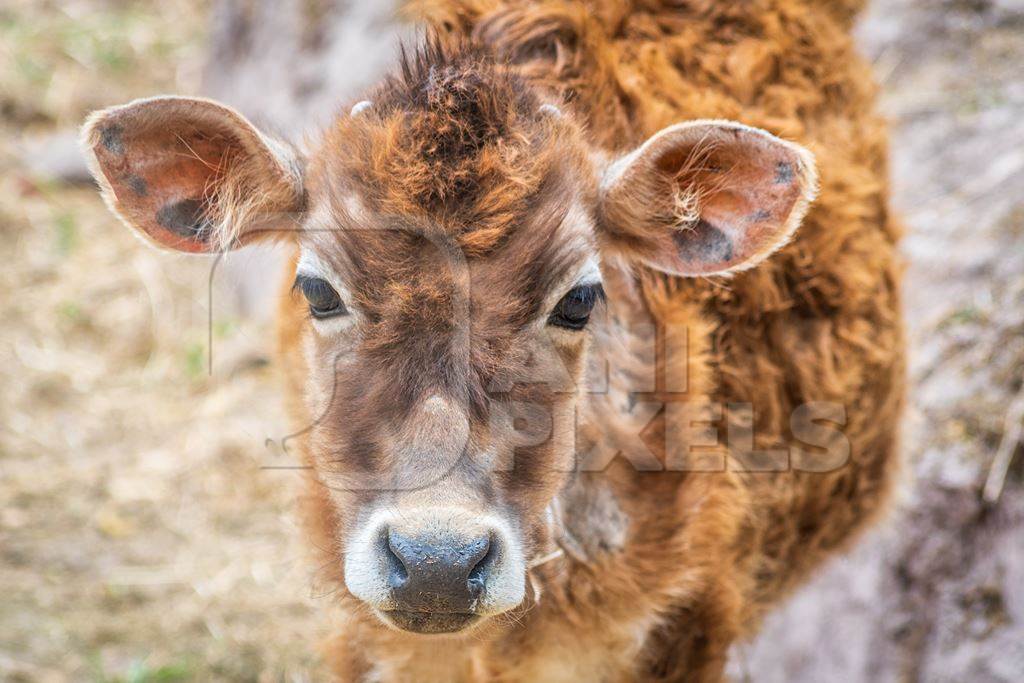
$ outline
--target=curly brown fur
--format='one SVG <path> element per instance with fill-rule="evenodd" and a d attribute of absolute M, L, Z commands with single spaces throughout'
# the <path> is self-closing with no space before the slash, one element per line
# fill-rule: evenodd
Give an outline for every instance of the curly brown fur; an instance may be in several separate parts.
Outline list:
<path fill-rule="evenodd" d="M 326 653 L 340 679 L 352 681 L 719 681 L 730 645 L 755 631 L 764 613 L 881 515 L 893 477 L 904 388 L 896 224 L 888 212 L 886 140 L 867 67 L 856 56 L 847 29 L 860 2 L 801 0 L 418 0 L 435 37 L 402 58 L 397 71 L 325 132 L 305 162 L 260 134 L 235 111 L 209 101 L 162 97 L 107 110 L 90 119 L 85 140 L 113 210 L 147 238 L 180 251 L 215 252 L 218 220 L 233 223 L 228 237 L 246 241 L 260 226 L 298 217 L 303 229 L 289 233 L 302 252 L 292 273 L 332 291 L 347 307 L 324 320 L 294 292 L 281 297 L 278 351 L 300 452 L 309 467 L 308 532 L 322 572 L 347 617 Z M 437 602 L 436 587 L 403 598 L 391 532 L 485 541 L 495 551 L 484 588 L 459 608 Z M 559 302 L 579 288 L 594 291 L 603 282 L 589 326 L 559 324 Z M 547 421 L 540 440 L 519 440 L 539 411 Z"/>

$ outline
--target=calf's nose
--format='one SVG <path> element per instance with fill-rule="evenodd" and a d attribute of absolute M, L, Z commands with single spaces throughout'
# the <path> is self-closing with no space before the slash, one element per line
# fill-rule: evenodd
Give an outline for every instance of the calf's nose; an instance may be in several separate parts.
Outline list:
<path fill-rule="evenodd" d="M 392 598 L 398 609 L 417 612 L 439 612 L 462 613 L 472 611 L 485 586 L 494 554 L 490 534 L 473 538 L 434 535 L 411 537 L 389 528 L 386 547 L 389 562 L 388 583 L 392 593 Z"/>

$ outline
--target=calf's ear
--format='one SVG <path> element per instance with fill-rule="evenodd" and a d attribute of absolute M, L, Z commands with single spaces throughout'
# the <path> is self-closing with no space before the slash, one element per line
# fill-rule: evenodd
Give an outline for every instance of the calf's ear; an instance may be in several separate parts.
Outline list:
<path fill-rule="evenodd" d="M 636 150 L 609 166 L 602 181 L 599 215 L 603 235 L 612 248 L 651 267 L 679 276 L 704 276 L 734 272 L 754 266 L 790 240 L 816 193 L 817 183 L 813 155 L 804 148 L 760 130 L 729 121 L 698 121 L 674 125 L 659 132 Z"/>
<path fill-rule="evenodd" d="M 111 210 L 134 230 L 158 246 L 182 252 L 209 253 L 238 246 L 280 229 L 303 208 L 302 158 L 291 148 L 262 134 L 236 110 L 208 100 L 177 97 L 155 97 L 92 113 L 83 128 L 82 141 L 91 169 Z"/>

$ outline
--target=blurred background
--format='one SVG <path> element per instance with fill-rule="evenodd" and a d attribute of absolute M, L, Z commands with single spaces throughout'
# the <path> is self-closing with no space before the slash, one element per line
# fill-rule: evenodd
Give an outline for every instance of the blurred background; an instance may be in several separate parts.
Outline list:
<path fill-rule="evenodd" d="M 157 4 L 119 0 L 1 0 L 0 5 L 0 404 L 0 681 L 316 680 L 323 677 L 314 643 L 330 630 L 330 597 L 305 559 L 292 511 L 298 489 L 291 456 L 281 446 L 285 427 L 270 359 L 278 254 L 249 250 L 220 263 L 150 251 L 110 216 L 91 185 L 75 143 L 77 127 L 90 110 L 157 93 L 202 94 L 228 101 L 263 125 L 297 141 L 328 119 L 336 103 L 364 87 L 391 62 L 402 28 L 392 21 L 392 0 L 165 0 Z M 905 297 L 912 351 L 912 389 L 905 441 L 906 475 L 893 516 L 773 615 L 758 640 L 735 648 L 730 669 L 739 681 L 1019 681 L 1024 679 L 1024 479 L 1020 444 L 1024 410 L 1024 0 L 876 0 L 857 28 L 857 39 L 882 85 L 881 107 L 892 121 L 894 202 L 907 223 Z"/>

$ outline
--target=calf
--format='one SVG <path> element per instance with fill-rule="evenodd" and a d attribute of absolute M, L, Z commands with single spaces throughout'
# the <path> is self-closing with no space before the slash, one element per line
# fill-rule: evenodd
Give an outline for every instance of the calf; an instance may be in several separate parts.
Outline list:
<path fill-rule="evenodd" d="M 279 358 L 304 461 L 309 467 L 307 530 L 348 616 L 328 654 L 343 681 L 546 681 L 719 680 L 730 643 L 753 632 L 764 611 L 878 515 L 894 469 L 904 370 L 893 227 L 886 207 L 884 134 L 871 109 L 873 90 L 845 31 L 857 3 L 804 0 L 540 2 L 441 0 L 425 3 L 433 32 L 364 100 L 350 107 L 303 153 L 262 133 L 235 111 L 210 101 L 161 96 L 96 113 L 83 134 L 106 200 L 127 225 L 160 247 L 208 254 L 264 239 L 282 240 L 296 250 L 279 314 Z"/>

